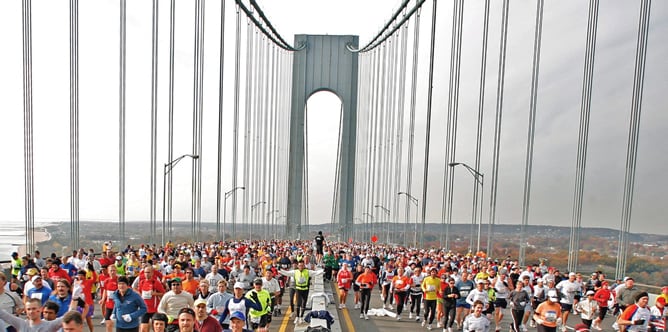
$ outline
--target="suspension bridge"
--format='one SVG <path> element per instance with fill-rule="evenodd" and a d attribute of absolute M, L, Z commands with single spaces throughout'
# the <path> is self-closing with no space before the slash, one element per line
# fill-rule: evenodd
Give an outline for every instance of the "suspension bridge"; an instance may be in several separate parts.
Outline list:
<path fill-rule="evenodd" d="M 11 193 L 25 227 L 27 251 L 35 250 L 34 223 L 54 218 L 47 201 L 58 201 L 69 213 L 72 248 L 79 247 L 80 220 L 118 221 L 118 240 L 127 242 L 126 220 L 146 220 L 152 243 L 173 238 L 174 220 L 189 220 L 192 240 L 202 240 L 202 223 L 216 224 L 216 236 L 221 240 L 239 238 L 243 228 L 262 237 L 310 238 L 305 229 L 317 207 L 310 205 L 312 186 L 332 186 L 327 229 L 344 240 L 366 241 L 377 233 L 379 241 L 424 247 L 425 223 L 441 223 L 438 244 L 449 248 L 452 223 L 470 223 L 469 249 L 491 250 L 496 223 L 519 224 L 520 262 L 524 264 L 528 225 L 571 225 L 569 269 L 577 269 L 581 227 L 595 225 L 619 229 L 616 276 L 624 276 L 631 227 L 660 224 L 666 211 L 665 145 L 666 97 L 666 3 L 647 0 L 632 2 L 567 1 L 549 2 L 405 0 L 374 9 L 388 14 L 376 32 L 365 39 L 356 34 L 284 34 L 257 1 L 110 1 L 94 5 L 88 1 L 51 2 L 24 0 L 4 3 L 0 21 L 21 23 L 5 31 L 1 82 L 4 93 L 2 140 L 9 153 L 3 167 L 4 190 Z M 337 95 L 340 105 L 333 183 L 311 177 L 310 137 L 309 123 L 320 116 L 308 108 L 308 98 L 323 91 Z M 44 25 L 44 16 L 60 17 L 60 24 Z M 327 16 L 327 11 L 299 15 Z"/>

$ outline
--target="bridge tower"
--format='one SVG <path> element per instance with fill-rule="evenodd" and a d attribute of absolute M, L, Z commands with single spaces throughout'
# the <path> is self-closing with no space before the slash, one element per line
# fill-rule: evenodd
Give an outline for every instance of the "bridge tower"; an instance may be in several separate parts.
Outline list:
<path fill-rule="evenodd" d="M 304 49 L 294 53 L 292 83 L 288 188 L 288 202 L 286 232 L 289 239 L 308 238 L 308 234 L 302 234 L 302 214 L 304 182 L 305 150 L 304 138 L 306 102 L 312 94 L 322 91 L 328 91 L 337 95 L 342 103 L 341 141 L 339 154 L 340 158 L 340 167 L 337 176 L 337 191 L 338 203 L 337 207 L 338 225 L 336 232 L 340 235 L 342 240 L 348 239 L 352 234 L 354 199 L 354 187 L 356 139 L 358 75 L 358 54 L 348 50 L 348 46 L 357 49 L 360 37 L 349 35 L 295 35 L 295 45 Z"/>

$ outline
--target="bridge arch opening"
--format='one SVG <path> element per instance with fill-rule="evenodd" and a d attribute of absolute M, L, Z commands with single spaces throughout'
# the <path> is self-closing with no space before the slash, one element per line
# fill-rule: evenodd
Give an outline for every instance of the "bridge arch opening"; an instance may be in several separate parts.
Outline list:
<path fill-rule="evenodd" d="M 305 173 L 306 184 L 305 203 L 305 224 L 308 224 L 311 232 L 321 231 L 326 232 L 331 231 L 330 225 L 337 220 L 334 214 L 336 201 L 337 165 L 339 165 L 339 157 L 341 133 L 342 101 L 337 94 L 329 90 L 319 90 L 309 96 L 306 102 L 305 113 L 306 168 Z"/>

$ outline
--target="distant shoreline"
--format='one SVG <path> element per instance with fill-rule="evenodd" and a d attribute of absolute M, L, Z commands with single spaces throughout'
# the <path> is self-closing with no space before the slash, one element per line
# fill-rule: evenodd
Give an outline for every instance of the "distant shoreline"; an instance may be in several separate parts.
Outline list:
<path fill-rule="evenodd" d="M 34 240 L 36 245 L 46 242 L 50 241 L 52 237 L 50 233 L 48 231 L 46 227 L 39 227 L 37 228 L 33 228 L 34 234 Z M 18 248 L 18 252 L 20 256 L 25 256 L 27 253 L 27 249 L 26 244 L 21 244 Z M 31 255 L 35 253 L 30 253 Z"/>

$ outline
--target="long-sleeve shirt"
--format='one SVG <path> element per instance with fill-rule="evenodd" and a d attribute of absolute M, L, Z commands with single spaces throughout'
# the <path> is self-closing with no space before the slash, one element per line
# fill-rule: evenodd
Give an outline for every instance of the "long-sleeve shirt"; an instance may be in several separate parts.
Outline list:
<path fill-rule="evenodd" d="M 594 300 L 589 300 L 588 298 L 578 302 L 575 307 L 575 310 L 580 313 L 582 319 L 591 320 L 595 319 L 598 315 L 599 308 L 598 307 L 598 303 Z"/>
<path fill-rule="evenodd" d="M 373 289 L 373 288 L 377 281 L 377 278 L 375 274 L 371 272 L 367 273 L 363 273 L 358 276 L 355 282 L 359 285 L 361 289 Z"/>
<path fill-rule="evenodd" d="M 456 305 L 456 301 L 459 297 L 460 299 L 460 294 L 459 290 L 455 287 L 451 287 L 447 286 L 446 287 L 443 291 L 443 294 L 444 306 L 449 308 L 457 306 Z"/>
<path fill-rule="evenodd" d="M 195 327 L 197 331 L 202 332 L 222 332 L 222 327 L 215 318 L 211 317 L 212 316 L 207 316 L 204 320 L 200 321 L 201 320 L 196 320 Z"/>
<path fill-rule="evenodd" d="M 141 316 L 142 316 L 147 312 L 147 308 L 143 298 L 136 292 L 131 289 L 127 289 L 126 293 L 123 296 L 118 290 L 113 293 L 112 298 L 114 301 L 114 306 L 113 313 L 117 317 L 116 326 L 119 329 L 131 329 L 139 326 Z M 132 321 L 126 322 L 123 318 L 124 315 L 130 315 Z"/>
<path fill-rule="evenodd" d="M 59 330 L 62 326 L 62 317 L 52 321 L 46 321 L 42 320 L 38 325 L 32 325 L 32 321 L 25 320 L 15 316 L 7 311 L 0 309 L 0 320 L 1 320 L 14 327 L 17 331 L 26 332 L 55 332 Z"/>
<path fill-rule="evenodd" d="M 184 291 L 178 294 L 174 293 L 174 291 L 170 291 L 164 294 L 158 306 L 157 311 L 171 317 L 176 318 L 180 309 L 185 308 L 193 308 L 194 304 L 194 300 L 192 294 Z"/>
<path fill-rule="evenodd" d="M 465 319 L 463 323 L 463 331 L 466 332 L 472 331 L 479 332 L 488 332 L 490 327 L 490 321 L 483 315 L 477 317 L 473 314 L 469 314 Z"/>
<path fill-rule="evenodd" d="M 218 321 L 222 314 L 225 309 L 224 307 L 228 300 L 233 298 L 232 294 L 227 292 L 223 293 L 218 292 L 211 295 L 207 300 L 207 313 L 214 316 Z M 223 323 L 229 324 L 229 317 Z"/>

